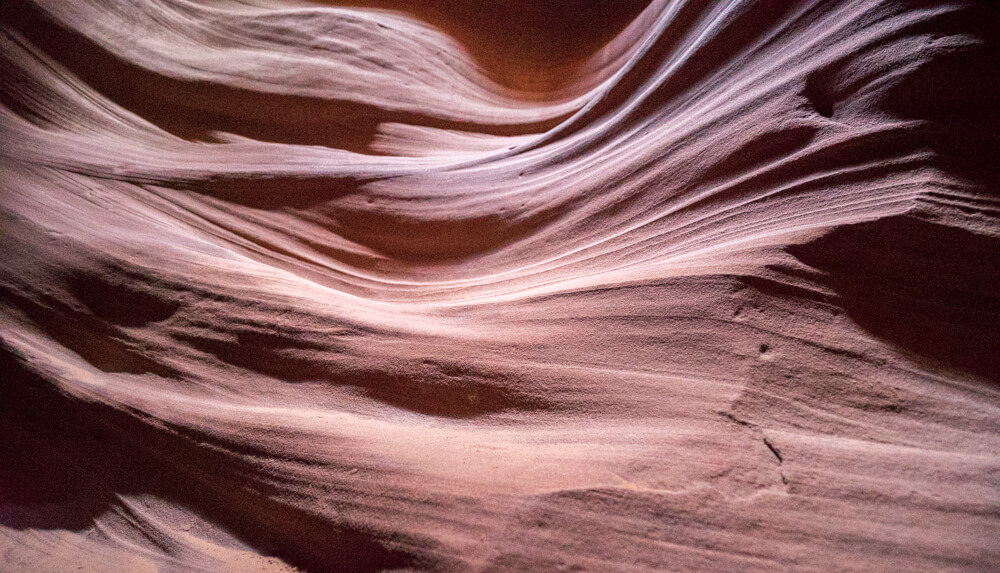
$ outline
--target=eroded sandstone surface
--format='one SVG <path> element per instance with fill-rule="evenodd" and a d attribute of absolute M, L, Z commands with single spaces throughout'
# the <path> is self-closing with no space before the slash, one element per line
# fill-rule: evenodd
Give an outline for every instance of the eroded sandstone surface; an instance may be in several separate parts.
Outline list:
<path fill-rule="evenodd" d="M 1000 21 L 991 2 L 549 1 L 2 0 L 0 18 L 0 571 L 907 571 L 995 571 L 1000 561 Z"/>

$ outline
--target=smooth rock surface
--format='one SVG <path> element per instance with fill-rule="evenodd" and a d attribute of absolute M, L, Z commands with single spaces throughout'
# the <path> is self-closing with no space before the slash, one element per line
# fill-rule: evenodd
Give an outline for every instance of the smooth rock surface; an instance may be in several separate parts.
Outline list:
<path fill-rule="evenodd" d="M 0 571 L 89 571 L 997 571 L 1000 554 L 1000 18 L 991 2 L 539 1 L 3 0 L 0 14 Z"/>

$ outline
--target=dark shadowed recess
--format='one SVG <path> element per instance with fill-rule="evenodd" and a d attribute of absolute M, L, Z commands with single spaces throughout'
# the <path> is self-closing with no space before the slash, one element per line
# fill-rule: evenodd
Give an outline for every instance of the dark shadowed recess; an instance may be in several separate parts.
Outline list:
<path fill-rule="evenodd" d="M 452 218 L 420 219 L 402 214 L 372 210 L 341 211 L 338 215 L 336 224 L 331 225 L 337 234 L 397 260 L 413 264 L 432 264 L 458 260 L 497 250 L 528 236 L 553 223 L 568 212 L 570 205 L 563 203 L 523 216 L 494 214 L 477 214 L 464 218 Z"/>
<path fill-rule="evenodd" d="M 555 222 L 569 211 L 570 205 L 564 203 L 530 213 L 475 213 L 463 218 L 419 218 L 389 210 L 344 208 L 326 205 L 333 200 L 357 192 L 375 179 L 343 177 L 278 177 L 260 178 L 235 176 L 201 181 L 185 182 L 183 186 L 212 197 L 251 208 L 272 210 L 293 209 L 302 210 L 301 216 L 349 240 L 365 246 L 403 266 L 452 263 L 508 246 Z M 347 257 L 355 257 L 354 264 L 362 266 L 375 264 L 372 260 L 343 251 L 331 249 L 315 241 L 316 237 L 300 237 L 305 241 L 313 242 L 312 247 L 343 260 Z"/>
<path fill-rule="evenodd" d="M 358 102 L 269 93 L 205 82 L 176 79 L 145 69 L 120 58 L 81 34 L 56 23 L 28 0 L 5 0 L 0 6 L 0 26 L 16 31 L 103 96 L 173 135 L 192 141 L 217 142 L 213 132 L 225 132 L 265 142 L 323 146 L 371 154 L 375 153 L 370 147 L 380 123 L 391 122 L 505 136 L 513 136 L 544 132 L 565 118 L 555 118 L 537 123 L 494 125 L 447 120 L 426 115 L 393 111 Z M 31 120 L 30 102 L 18 101 L 16 85 L 0 90 L 0 102 Z"/>
<path fill-rule="evenodd" d="M 342 177 L 324 176 L 302 176 L 248 175 L 229 174 L 220 177 L 210 176 L 206 179 L 186 182 L 182 185 L 172 182 L 167 183 L 179 187 L 187 187 L 198 192 L 229 202 L 257 209 L 278 210 L 286 208 L 297 209 L 308 209 L 357 192 L 365 185 L 375 180 L 346 176 Z"/>
<path fill-rule="evenodd" d="M 107 373 L 150 374 L 165 377 L 173 377 L 181 375 L 176 370 L 149 357 L 141 347 L 137 346 L 122 326 L 99 315 L 83 312 L 49 295 L 32 296 L 18 291 L 8 285 L 0 284 L 0 302 L 10 308 L 18 309 L 26 317 L 55 341 L 78 355 L 92 366 Z M 95 296 L 86 300 L 96 305 L 98 313 L 106 310 L 116 317 L 123 318 L 126 324 L 144 324 L 146 309 L 130 314 L 136 308 L 123 299 L 121 306 L 113 297 L 102 299 Z"/>
<path fill-rule="evenodd" d="M 651 0 L 323 0 L 312 0 L 319 4 L 387 9 L 407 12 L 439 28 L 462 44 L 490 77 L 501 84 L 524 92 L 533 92 L 543 99 L 545 92 L 554 92 L 566 87 L 576 80 L 575 68 L 618 34 L 650 4 Z"/>
<path fill-rule="evenodd" d="M 472 367 L 426 360 L 419 364 L 393 364 L 393 368 L 353 367 L 329 358 L 333 355 L 350 356 L 352 348 L 331 340 L 317 342 L 260 329 L 245 329 L 232 336 L 214 336 L 174 335 L 177 339 L 197 350 L 213 356 L 224 364 L 290 383 L 317 382 L 353 388 L 371 399 L 398 408 L 426 415 L 458 419 L 472 418 L 511 410 L 532 411 L 552 407 L 546 400 L 515 389 L 516 374 L 484 371 Z"/>
<path fill-rule="evenodd" d="M 980 185 L 994 195 L 1000 194 L 1000 74 L 1000 29 L 995 20 L 983 20 L 994 24 L 990 37 L 982 36 L 983 44 L 941 55 L 924 64 L 886 94 L 884 105 L 892 114 L 906 118 L 924 119 L 930 122 L 928 138 L 931 146 L 938 154 L 937 164 L 948 171 Z"/>
<path fill-rule="evenodd" d="M 818 278 L 836 291 L 839 303 L 857 324 L 896 347 L 933 365 L 960 370 L 1000 384 L 1000 240 L 912 215 L 904 215 L 840 227 L 806 244 L 787 247 L 788 252 L 823 273 Z"/>
<path fill-rule="evenodd" d="M 165 320 L 172 316 L 180 306 L 180 301 L 142 282 L 148 277 L 138 276 L 129 276 L 115 269 L 110 272 L 100 274 L 82 272 L 70 273 L 67 279 L 69 291 L 95 315 L 111 323 L 126 327 L 136 327 Z"/>
<path fill-rule="evenodd" d="M 1000 383 L 1000 240 L 992 236 L 935 222 L 930 214 L 900 216 L 840 227 L 807 244 L 789 247 L 789 252 L 804 262 L 824 272 L 823 280 L 838 293 L 842 306 L 859 325 L 901 349 L 936 365 L 959 370 Z M 937 38 L 957 34 L 974 40 L 969 45 L 936 51 L 915 69 L 891 83 L 878 99 L 878 108 L 895 117 L 924 121 L 919 128 L 911 132 L 912 143 L 933 150 L 931 165 L 966 182 L 973 193 L 1000 195 L 1000 35 L 1000 2 L 975 2 L 910 28 L 907 34 L 925 34 L 931 47 Z M 842 96 L 832 85 L 841 65 L 834 65 L 809 76 L 804 90 L 819 114 L 837 119 Z M 996 211 L 977 211 L 994 230 L 1000 228 Z M 947 192 L 940 198 L 948 203 Z"/>
<path fill-rule="evenodd" d="M 115 494 L 149 494 L 188 509 L 221 526 L 264 555 L 274 556 L 305 571 L 369 572 L 420 566 L 420 559 L 383 545 L 374 533 L 321 520 L 277 501 L 281 494 L 255 478 L 257 466 L 231 451 L 203 446 L 204 436 L 195 439 L 161 425 L 155 426 L 128 412 L 67 396 L 24 364 L 10 348 L 0 342 L 0 453 L 0 525 L 17 529 L 61 529 L 82 532 L 116 503 Z"/>
<path fill-rule="evenodd" d="M 455 261 L 499 249 L 515 242 L 556 221 L 568 211 L 569 205 L 564 203 L 525 215 L 517 213 L 475 213 L 463 218 L 418 218 L 391 211 L 324 207 L 332 200 L 355 193 L 377 179 L 348 177 L 227 177 L 185 182 L 185 186 L 203 194 L 248 207 L 267 210 L 298 209 L 312 212 L 307 218 L 345 238 L 406 264 L 432 264 Z"/>
<path fill-rule="evenodd" d="M 989 193 L 1000 194 L 1000 161 L 996 160 L 1000 152 L 1000 2 L 960 2 L 955 9 L 907 27 L 906 35 L 926 37 L 928 57 L 913 70 L 888 82 L 877 100 L 878 109 L 892 116 L 909 120 L 923 120 L 923 124 L 911 134 L 914 143 L 935 151 L 933 164 L 976 184 Z M 815 71 L 806 78 L 803 92 L 819 115 L 837 120 L 844 100 L 852 96 L 850 84 L 841 77 L 854 55 L 850 55 Z M 967 45 L 940 48 L 935 43 L 947 39 L 963 38 Z M 903 6 L 939 6 L 940 2 L 910 0 Z"/>

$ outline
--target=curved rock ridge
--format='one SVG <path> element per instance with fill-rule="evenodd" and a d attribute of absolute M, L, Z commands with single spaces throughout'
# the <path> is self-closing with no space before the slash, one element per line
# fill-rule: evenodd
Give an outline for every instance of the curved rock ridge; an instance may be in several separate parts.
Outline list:
<path fill-rule="evenodd" d="M 0 6 L 0 455 L 0 571 L 995 571 L 1000 559 L 1000 20 L 994 3 L 868 0 L 809 2 L 660 0 L 582 3 L 565 0 L 323 0 L 4 0 Z"/>

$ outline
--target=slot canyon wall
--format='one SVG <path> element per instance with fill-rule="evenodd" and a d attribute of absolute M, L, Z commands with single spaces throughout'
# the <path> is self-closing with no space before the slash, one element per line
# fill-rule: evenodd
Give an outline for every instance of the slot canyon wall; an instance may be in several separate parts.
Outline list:
<path fill-rule="evenodd" d="M 993 2 L 844 1 L 298 0 L 2 0 L 0 18 L 0 571 L 126 571 L 996 571 L 1000 561 L 1000 12 Z"/>

